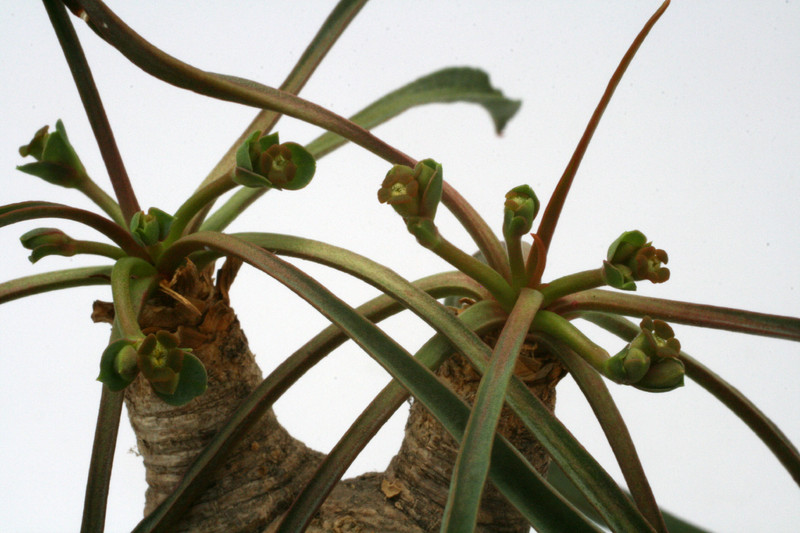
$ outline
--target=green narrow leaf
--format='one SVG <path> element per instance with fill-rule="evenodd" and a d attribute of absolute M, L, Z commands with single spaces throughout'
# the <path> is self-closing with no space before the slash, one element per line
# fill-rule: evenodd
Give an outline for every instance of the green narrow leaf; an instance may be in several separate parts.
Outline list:
<path fill-rule="evenodd" d="M 603 522 L 602 518 L 586 499 L 583 495 L 569 480 L 561 469 L 552 463 L 548 471 L 547 480 L 553 487 L 578 509 L 591 519 L 600 524 Z M 662 510 L 661 511 L 669 533 L 710 533 L 709 531 L 696 526 L 669 512 Z"/>
<path fill-rule="evenodd" d="M 162 529 L 173 523 L 204 489 L 214 472 L 243 436 L 296 380 L 328 354 L 347 340 L 347 336 L 337 326 L 329 326 L 278 365 L 247 398 L 243 400 L 233 413 L 191 465 L 171 494 L 151 513 L 140 522 L 134 530 L 137 533 L 144 533 Z M 474 282 L 459 273 L 446 273 L 426 277 L 413 284 L 422 290 L 428 292 L 434 297 L 443 297 L 450 294 L 460 294 L 479 299 L 480 293 L 474 292 Z M 396 301 L 384 294 L 358 307 L 357 311 L 371 321 L 376 322 L 400 312 L 404 308 Z"/>
<path fill-rule="evenodd" d="M 624 530 L 650 530 L 649 525 L 612 479 L 561 423 L 516 377 L 510 383 L 508 402 L 528 428 L 554 458 L 568 473 L 571 479 L 585 491 L 612 527 Z M 345 259 L 329 259 L 332 266 L 345 263 L 357 269 L 355 275 L 374 284 L 379 278 L 381 290 L 393 295 L 451 341 L 458 351 L 465 355 L 480 373 L 484 373 L 490 352 L 482 341 L 444 308 L 389 269 L 345 250 L 337 250 Z M 234 249 L 265 260 L 268 256 L 260 255 L 232 236 L 212 233 L 199 233 L 183 237 L 161 256 L 160 268 L 168 268 L 192 252 L 209 248 L 218 250 L 222 253 L 232 253 Z M 418 368 L 407 357 L 392 358 L 406 370 Z M 270 238 L 297 243 L 301 239 L 271 235 Z M 446 398 L 440 399 L 428 398 L 425 402 L 450 401 Z M 257 234 L 248 234 L 255 238 L 264 237 Z M 226 248 L 219 248 L 220 242 L 225 243 Z M 513 484 L 515 480 L 506 480 Z"/>
<path fill-rule="evenodd" d="M 567 296 L 549 308 L 555 312 L 587 311 L 598 311 L 642 318 L 648 316 L 674 323 L 732 331 L 742 333 L 800 341 L 800 318 L 767 314 L 703 304 L 699 304 L 596 289 L 592 289 Z"/>
<path fill-rule="evenodd" d="M 513 373 L 518 356 L 535 315 L 543 298 L 540 292 L 523 288 L 513 309 L 497 340 L 488 369 L 481 380 L 455 464 L 443 518 L 442 531 L 454 533 L 473 530 L 476 524 L 486 477 L 489 471 L 491 453 L 497 426 L 505 400 L 508 383 Z"/>
<path fill-rule="evenodd" d="M 385 122 L 414 107 L 427 104 L 460 102 L 473 103 L 483 107 L 490 115 L 497 133 L 501 133 L 510 119 L 515 115 L 521 105 L 520 101 L 507 98 L 502 92 L 491 85 L 488 75 L 482 70 L 464 67 L 452 67 L 440 70 L 420 78 L 386 95 L 349 118 L 351 121 L 369 130 Z M 307 149 L 318 158 L 334 150 L 348 141 L 335 133 L 325 133 L 307 145 Z"/>
<path fill-rule="evenodd" d="M 686 375 L 718 399 L 746 424 L 765 444 L 787 470 L 798 485 L 800 485 L 800 453 L 787 437 L 770 419 L 736 388 L 686 353 L 681 350 L 680 357 L 686 367 Z M 627 319 L 606 313 L 592 312 L 582 312 L 577 315 L 590 321 L 628 341 L 634 337 L 640 328 Z"/>
<path fill-rule="evenodd" d="M 105 285 L 109 283 L 112 266 L 96 266 L 62 270 L 32 275 L 15 279 L 0 283 L 0 304 L 17 299 L 32 295 L 50 291 L 75 287 L 95 285 Z"/>
<path fill-rule="evenodd" d="M 576 382 L 589 403 L 610 445 L 637 506 L 656 530 L 662 532 L 666 532 L 666 527 L 640 461 L 630 434 L 624 421 L 602 377 L 586 362 L 577 354 L 565 346 L 551 341 L 547 338 L 537 339 L 560 359 Z"/>

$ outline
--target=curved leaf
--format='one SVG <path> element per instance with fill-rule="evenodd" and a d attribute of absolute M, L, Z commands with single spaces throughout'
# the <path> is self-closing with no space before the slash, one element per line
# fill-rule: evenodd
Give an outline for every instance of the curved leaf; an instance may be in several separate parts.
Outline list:
<path fill-rule="evenodd" d="M 50 291 L 74 287 L 109 284 L 110 280 L 111 266 L 98 266 L 96 267 L 84 267 L 37 274 L 19 278 L 0 283 L 0 304 L 17 299 L 32 295 Z"/>
<path fill-rule="evenodd" d="M 695 326 L 727 330 L 737 332 L 800 341 L 800 318 L 760 313 L 737 309 L 642 296 L 597 289 L 593 289 L 570 295 L 554 303 L 549 309 L 561 314 L 574 312 L 599 311 L 636 317 L 648 316 L 670 322 Z"/>
<path fill-rule="evenodd" d="M 149 515 L 142 520 L 135 530 L 140 533 L 153 531 L 173 521 L 196 497 L 203 490 L 214 471 L 244 435 L 288 388 L 308 370 L 349 338 L 337 326 L 329 326 L 278 365 L 262 382 L 237 408 L 191 465 L 171 494 Z M 416 286 L 436 297 L 441 297 L 454 293 L 480 295 L 471 292 L 472 281 L 460 274 L 449 273 L 431 276 L 415 282 Z M 397 301 L 385 295 L 381 295 L 357 308 L 358 312 L 375 323 L 404 309 Z"/>
<path fill-rule="evenodd" d="M 486 477 L 489 471 L 491 452 L 499 419 L 505 400 L 507 387 L 529 328 L 543 299 L 541 292 L 523 288 L 500 334 L 493 350 L 490 363 L 480 382 L 470 416 L 455 464 L 443 518 L 442 531 L 455 533 L 475 529 Z"/>
<path fill-rule="evenodd" d="M 42 218 L 61 218 L 82 223 L 102 233 L 130 255 L 146 259 L 150 259 L 147 254 L 133 239 L 128 231 L 112 221 L 93 212 L 57 203 L 34 201 L 3 205 L 0 209 L 0 228 L 17 222 Z"/>
<path fill-rule="evenodd" d="M 351 117 L 351 121 L 369 130 L 416 106 L 437 103 L 467 102 L 479 105 L 489 113 L 498 134 L 502 133 L 507 123 L 516 113 L 521 105 L 520 101 L 507 98 L 502 92 L 491 85 L 488 75 L 482 70 L 465 67 L 450 67 L 431 73 L 385 95 Z M 322 135 L 308 144 L 307 148 L 317 159 L 348 142 L 341 136 L 330 132 Z"/>
<path fill-rule="evenodd" d="M 787 470 L 796 482 L 800 486 L 800 453 L 779 428 L 761 411 L 737 389 L 686 353 L 681 351 L 680 357 L 686 367 L 686 375 L 708 391 L 740 418 L 765 444 Z M 606 313 L 592 312 L 582 312 L 577 315 L 590 321 L 628 341 L 636 335 L 640 328 L 627 319 Z"/>
<path fill-rule="evenodd" d="M 612 479 L 561 423 L 517 378 L 513 378 L 509 387 L 508 402 L 528 428 L 570 477 L 588 496 L 612 527 L 623 530 L 648 530 L 650 526 Z M 326 259 L 313 259 L 345 270 L 391 294 L 438 331 L 448 337 L 454 347 L 468 358 L 470 362 L 482 375 L 485 371 L 490 352 L 483 342 L 443 307 L 416 289 L 401 277 L 389 269 L 351 252 L 317 242 L 321 248 L 327 248 Z M 161 256 L 161 267 L 168 270 L 192 252 L 223 241 L 244 251 L 248 248 L 230 236 L 211 233 L 199 233 L 182 238 Z M 270 249 L 285 247 L 299 258 L 308 252 L 308 243 L 315 242 L 306 240 L 304 246 L 297 246 L 305 240 L 286 236 L 263 234 L 245 234 L 249 239 L 267 239 L 258 243 Z"/>

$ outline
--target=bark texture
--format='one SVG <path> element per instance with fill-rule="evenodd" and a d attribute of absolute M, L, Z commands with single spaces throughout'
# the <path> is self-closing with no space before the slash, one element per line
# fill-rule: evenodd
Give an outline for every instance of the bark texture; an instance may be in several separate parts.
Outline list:
<path fill-rule="evenodd" d="M 126 390 L 126 405 L 146 470 L 147 489 L 145 515 L 154 509 L 171 491 L 193 460 L 241 401 L 260 383 L 262 376 L 228 300 L 228 289 L 239 265 L 226 263 L 213 286 L 209 272 L 198 272 L 191 264 L 181 270 L 144 309 L 139 320 L 145 333 L 162 329 L 179 334 L 182 346 L 191 348 L 208 370 L 208 391 L 185 406 L 174 407 L 161 402 L 141 376 Z M 438 530 L 458 445 L 420 403 L 413 403 L 400 450 L 384 473 L 370 473 L 339 483 L 307 530 L 317 532 L 425 532 Z M 208 532 L 259 532 L 274 527 L 323 456 L 292 437 L 270 411 L 231 453 L 207 490 L 200 496 L 175 531 Z M 555 385 L 565 371 L 556 361 L 529 348 L 522 356 L 517 373 L 552 410 L 555 402 Z M 487 486 L 479 519 L 480 532 L 526 532 L 530 527 L 493 486 Z M 501 417 L 501 430 L 543 474 L 547 471 L 548 457 L 517 419 L 507 408 Z M 436 373 L 470 403 L 474 397 L 480 378 L 463 358 L 454 355 Z M 109 304 L 95 304 L 94 320 L 107 321 L 114 317 Z"/>

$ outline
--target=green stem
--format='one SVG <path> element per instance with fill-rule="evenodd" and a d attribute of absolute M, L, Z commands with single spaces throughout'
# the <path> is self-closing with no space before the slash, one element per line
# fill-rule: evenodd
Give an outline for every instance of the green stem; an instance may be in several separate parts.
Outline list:
<path fill-rule="evenodd" d="M 543 305 L 545 307 L 559 298 L 582 291 L 606 285 L 602 275 L 602 269 L 593 269 L 572 274 L 558 278 L 540 288 L 545 297 L 545 301 Z"/>
<path fill-rule="evenodd" d="M 542 240 L 536 233 L 532 234 L 533 242 L 526 261 L 526 266 L 527 286 L 531 288 L 540 288 L 541 280 L 546 264 L 547 254 L 547 248 Z"/>
<path fill-rule="evenodd" d="M 271 189 L 266 187 L 256 189 L 244 187 L 235 191 L 232 196 L 200 225 L 199 231 L 222 231 L 248 207 Z"/>
<path fill-rule="evenodd" d="M 76 240 L 72 242 L 76 254 L 86 254 L 104 256 L 116 260 L 126 256 L 126 253 L 120 248 L 109 244 L 92 241 Z"/>
<path fill-rule="evenodd" d="M 367 0 L 340 0 L 326 19 L 279 89 L 292 94 L 298 94 L 322 60 L 364 5 Z M 234 167 L 236 151 L 253 131 L 271 132 L 282 115 L 270 109 L 262 109 L 239 137 L 229 148 L 198 188 L 202 187 L 211 181 L 216 176 L 229 172 Z M 220 231 L 245 208 L 246 208 L 269 189 L 245 189 L 250 199 L 237 210 L 229 210 L 230 219 L 220 228 L 203 224 L 203 229 Z M 200 211 L 189 226 L 189 233 L 197 231 L 212 206 L 209 204 Z"/>
<path fill-rule="evenodd" d="M 77 188 L 90 199 L 107 214 L 118 224 L 123 227 L 128 227 L 125 218 L 118 203 L 101 188 L 88 176 L 80 184 Z"/>
<path fill-rule="evenodd" d="M 467 231 L 484 257 L 488 265 L 497 272 L 506 280 L 510 282 L 512 278 L 506 253 L 497 237 L 486 222 L 475 209 L 459 192 L 446 181 L 443 184 L 442 203 L 455 217 Z"/>
<path fill-rule="evenodd" d="M 207 206 L 212 204 L 215 199 L 238 185 L 233 181 L 230 171 L 204 186 L 191 195 L 179 208 L 176 212 L 168 235 L 163 244 L 167 246 L 182 236 L 185 230 L 197 213 Z"/>
<path fill-rule="evenodd" d="M 599 372 L 605 375 L 605 361 L 610 358 L 608 352 L 593 342 L 569 321 L 555 313 L 543 310 L 537 313 L 532 326 L 534 330 L 545 334 L 562 342 L 589 363 Z"/>
<path fill-rule="evenodd" d="M 60 0 L 43 0 L 46 9 L 68 63 L 70 69 L 109 175 L 125 221 L 129 221 L 133 214 L 141 210 L 132 187 L 114 138 L 113 133 L 88 64 L 74 28 L 64 5 Z M 127 228 L 127 223 L 121 225 Z"/>
<path fill-rule="evenodd" d="M 115 323 L 118 327 L 120 332 L 120 338 L 137 339 L 144 337 L 138 322 L 138 316 L 141 303 L 134 301 L 132 294 L 132 277 L 151 277 L 151 282 L 155 280 L 155 270 L 151 264 L 137 258 L 125 257 L 115 263 L 111 273 L 111 284 L 115 315 Z"/>
<path fill-rule="evenodd" d="M 512 287 L 515 292 L 526 286 L 528 279 L 526 271 L 525 262 L 523 255 L 521 237 L 506 234 L 505 239 L 510 267 L 511 271 Z"/>
<path fill-rule="evenodd" d="M 467 254 L 439 235 L 437 239 L 431 245 L 430 249 L 439 256 L 459 270 L 484 285 L 487 290 L 492 293 L 506 310 L 510 310 L 513 306 L 517 295 L 505 279 L 495 270 L 486 264 Z"/>

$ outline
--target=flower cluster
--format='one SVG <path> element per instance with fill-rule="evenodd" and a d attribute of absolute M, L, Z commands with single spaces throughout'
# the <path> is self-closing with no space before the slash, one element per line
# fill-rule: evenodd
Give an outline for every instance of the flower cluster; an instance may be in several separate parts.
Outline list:
<path fill-rule="evenodd" d="M 624 232 L 609 248 L 606 261 L 603 266 L 603 275 L 607 284 L 618 289 L 629 290 L 636 290 L 635 282 L 646 279 L 654 283 L 662 283 L 668 280 L 670 275 L 670 270 L 662 265 L 668 263 L 668 257 L 665 251 L 652 246 L 643 233 L 637 230 Z"/>
<path fill-rule="evenodd" d="M 188 349 L 180 348 L 178 336 L 166 331 L 160 331 L 148 335 L 136 342 L 125 339 L 114 342 L 107 347 L 102 356 L 98 380 L 102 382 L 112 391 L 122 390 L 134 380 L 140 372 L 150 383 L 154 391 L 166 402 L 175 405 L 182 405 L 205 391 L 207 384 L 206 372 L 201 362 Z"/>
<path fill-rule="evenodd" d="M 57 120 L 55 132 L 49 133 L 49 127 L 45 126 L 37 131 L 29 144 L 19 148 L 19 153 L 24 157 L 31 156 L 37 161 L 16 167 L 21 171 L 39 177 L 50 183 L 65 187 L 76 188 L 88 178 L 84 167 L 69 141 L 62 120 Z"/>
<path fill-rule="evenodd" d="M 405 165 L 395 165 L 389 170 L 377 194 L 379 202 L 391 205 L 397 213 L 401 215 L 406 223 L 408 229 L 417 239 L 422 244 L 428 246 L 437 239 L 438 233 L 433 222 L 437 208 L 442 196 L 443 184 L 443 175 L 441 165 L 432 159 L 426 159 L 417 163 L 413 169 Z"/>
<path fill-rule="evenodd" d="M 623 350 L 605 362 L 605 374 L 611 379 L 620 383 L 631 384 L 637 388 L 651 392 L 665 392 L 683 385 L 685 368 L 679 357 L 681 343 L 675 338 L 673 329 L 665 322 L 646 317 L 640 322 L 641 331 Z"/>

